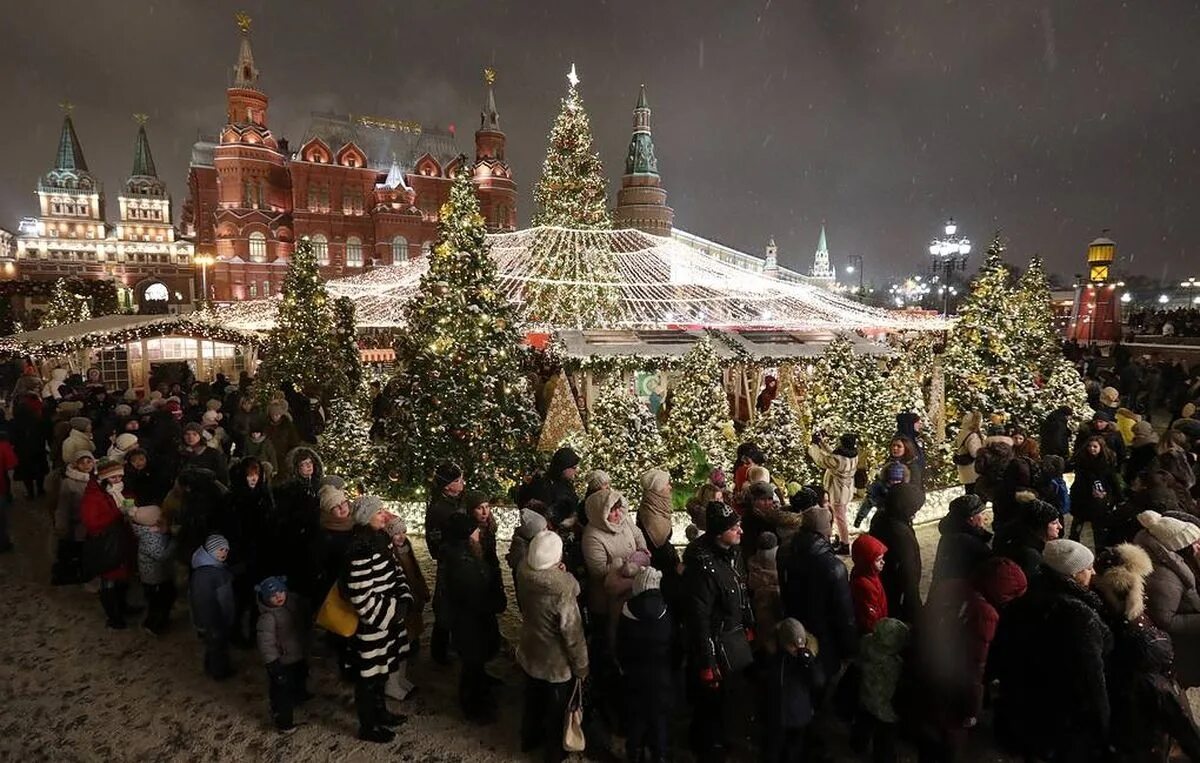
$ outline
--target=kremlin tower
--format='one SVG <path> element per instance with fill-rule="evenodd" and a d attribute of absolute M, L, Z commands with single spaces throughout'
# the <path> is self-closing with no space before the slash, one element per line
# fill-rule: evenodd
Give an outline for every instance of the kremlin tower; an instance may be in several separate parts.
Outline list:
<path fill-rule="evenodd" d="M 634 228 L 657 236 L 670 236 L 673 225 L 673 210 L 666 205 L 667 194 L 661 183 L 651 134 L 650 119 L 651 110 L 648 106 L 644 84 L 642 85 L 634 112 L 634 126 L 617 201 L 617 205 L 613 212 L 613 228 Z"/>
<path fill-rule="evenodd" d="M 481 214 L 485 217 L 488 232 L 502 232 L 516 230 L 516 185 L 505 156 L 506 137 L 499 127 L 499 115 L 496 107 L 493 89 L 496 74 L 490 67 L 483 71 L 487 92 L 479 129 L 475 133 L 475 156 L 474 179 L 481 205 Z"/>

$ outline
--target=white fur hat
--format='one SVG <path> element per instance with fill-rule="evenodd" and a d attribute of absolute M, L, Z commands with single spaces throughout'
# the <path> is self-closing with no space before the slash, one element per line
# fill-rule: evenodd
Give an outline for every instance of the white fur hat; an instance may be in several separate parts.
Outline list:
<path fill-rule="evenodd" d="M 544 530 L 535 535 L 530 543 L 526 556 L 526 564 L 533 570 L 547 570 L 559 563 L 562 559 L 563 549 L 563 542 L 561 537 L 555 532 L 548 530 Z"/>

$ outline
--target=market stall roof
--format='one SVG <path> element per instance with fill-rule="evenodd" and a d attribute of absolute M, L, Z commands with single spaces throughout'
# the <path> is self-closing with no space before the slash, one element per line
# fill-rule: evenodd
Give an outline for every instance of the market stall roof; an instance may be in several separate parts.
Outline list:
<path fill-rule="evenodd" d="M 722 363 L 741 363 L 746 361 L 768 365 L 792 362 L 820 356 L 835 334 L 828 332 L 809 332 L 754 330 L 724 331 L 705 330 L 698 327 L 679 327 L 665 330 L 565 330 L 557 332 L 554 348 L 567 366 L 589 367 L 595 364 L 606 365 L 628 359 L 630 367 L 671 366 L 705 336 L 711 337 L 714 351 Z M 863 355 L 887 355 L 893 351 L 886 344 L 850 335 L 856 352 Z"/>
<path fill-rule="evenodd" d="M 683 325 L 719 330 L 752 329 L 830 332 L 912 330 L 943 330 L 947 324 L 938 318 L 911 315 L 867 306 L 814 284 L 782 280 L 731 265 L 678 239 L 659 237 L 635 230 L 587 231 L 547 226 L 487 236 L 502 289 L 513 302 L 522 306 L 527 286 L 566 292 L 582 287 L 612 289 L 618 299 L 604 327 L 614 329 L 651 330 Z M 355 303 L 360 328 L 390 328 L 403 326 L 403 306 L 417 291 L 428 263 L 424 257 L 326 283 L 332 297 L 349 296 Z M 278 297 L 236 303 L 218 310 L 218 319 L 227 326 L 264 331 L 272 326 Z M 553 254 L 564 272 L 576 274 L 569 280 L 541 274 L 539 260 Z M 556 331 L 579 328 L 578 321 L 572 325 L 529 325 L 530 330 Z M 612 270 L 598 282 L 594 262 L 611 262 Z"/>
<path fill-rule="evenodd" d="M 131 315 L 117 314 L 0 337 L 0 352 L 45 355 L 59 354 L 89 348 L 106 347 L 142 339 L 169 336 L 191 337 L 247 346 L 260 346 L 263 338 L 257 333 L 234 328 L 215 322 L 209 316 L 191 315 Z"/>

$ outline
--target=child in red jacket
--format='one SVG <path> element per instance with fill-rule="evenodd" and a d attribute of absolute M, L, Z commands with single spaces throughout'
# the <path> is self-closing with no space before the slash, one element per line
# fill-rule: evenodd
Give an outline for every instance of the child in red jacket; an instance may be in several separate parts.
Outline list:
<path fill-rule="evenodd" d="M 888 605 L 880 576 L 887 548 L 881 541 L 869 534 L 860 534 L 852 545 L 851 554 L 854 564 L 850 579 L 850 585 L 856 621 L 860 634 L 870 634 L 879 620 L 888 617 Z"/>

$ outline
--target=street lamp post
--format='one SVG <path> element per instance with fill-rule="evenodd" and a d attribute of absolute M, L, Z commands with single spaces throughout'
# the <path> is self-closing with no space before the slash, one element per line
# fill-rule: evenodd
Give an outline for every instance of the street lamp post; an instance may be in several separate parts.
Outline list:
<path fill-rule="evenodd" d="M 857 271 L 859 284 L 858 289 L 858 295 L 861 297 L 864 293 L 864 274 L 863 259 L 861 255 L 849 255 L 847 258 L 851 264 L 847 265 L 845 269 L 848 273 L 853 274 Z"/>
<path fill-rule="evenodd" d="M 207 305 L 209 297 L 207 279 L 207 269 L 209 265 L 213 264 L 214 258 L 210 255 L 198 255 L 194 257 L 194 262 L 200 265 L 202 270 L 202 294 L 201 307 Z"/>
<path fill-rule="evenodd" d="M 966 270 L 966 264 L 971 248 L 970 240 L 957 234 L 957 225 L 951 217 L 944 225 L 944 235 L 933 239 L 927 249 L 933 261 L 932 272 L 943 280 L 941 291 L 943 298 L 943 316 L 948 316 L 953 275 L 956 270 Z"/>

